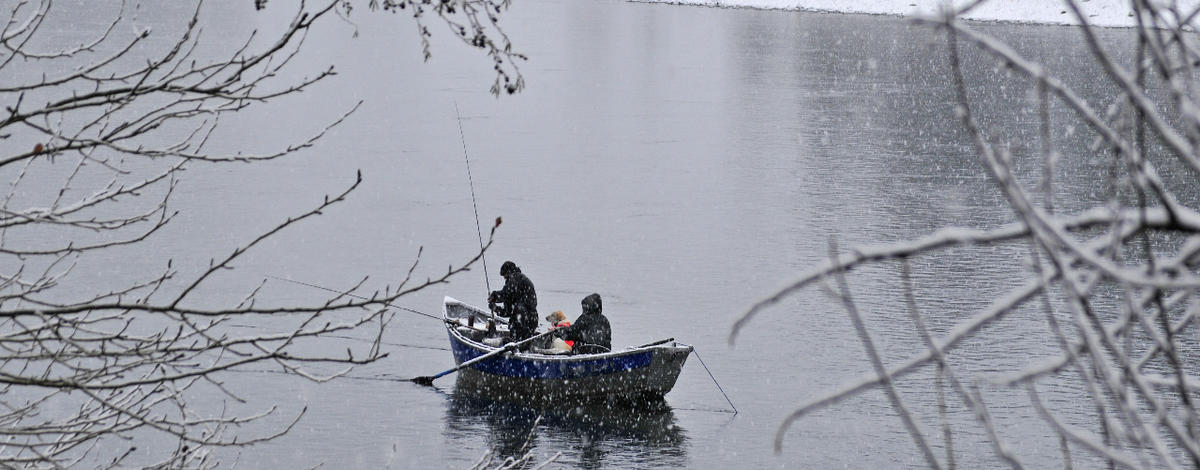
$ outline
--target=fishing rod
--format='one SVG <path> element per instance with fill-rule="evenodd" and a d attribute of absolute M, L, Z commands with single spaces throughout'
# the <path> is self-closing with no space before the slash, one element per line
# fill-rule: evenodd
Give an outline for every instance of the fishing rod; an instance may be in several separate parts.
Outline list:
<path fill-rule="evenodd" d="M 485 276 L 485 285 L 489 299 L 489 310 L 491 314 L 489 329 L 495 324 L 495 312 L 491 305 L 490 298 L 491 292 L 484 247 L 482 239 L 481 231 L 472 174 L 470 169 L 469 158 L 465 141 L 465 136 L 463 131 L 461 114 L 456 100 L 455 106 L 457 122 L 464 153 L 464 159 L 466 163 L 474 213 L 481 255 L 482 266 Z"/>
<path fill-rule="evenodd" d="M 290 282 L 296 284 L 323 290 L 345 296 L 370 301 L 376 301 L 378 300 L 342 291 L 333 289 L 317 285 L 291 279 L 282 278 L 269 275 L 267 277 L 282 281 Z M 439 321 L 445 321 L 440 317 L 410 308 L 391 304 L 386 302 L 379 302 L 384 305 L 392 308 L 418 314 L 435 319 Z"/>

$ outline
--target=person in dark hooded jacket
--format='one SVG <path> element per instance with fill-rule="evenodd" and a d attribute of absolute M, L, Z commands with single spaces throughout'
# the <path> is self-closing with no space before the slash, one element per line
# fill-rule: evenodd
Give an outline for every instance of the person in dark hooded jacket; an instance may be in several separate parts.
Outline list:
<path fill-rule="evenodd" d="M 601 298 L 598 294 L 594 293 L 584 298 L 581 302 L 583 312 L 571 326 L 555 330 L 554 335 L 566 341 L 574 341 L 575 343 L 571 350 L 572 354 L 592 354 L 608 352 L 611 350 L 611 328 L 608 320 L 602 313 L 602 305 Z"/>
<path fill-rule="evenodd" d="M 533 284 L 512 261 L 507 261 L 501 266 L 500 273 L 505 279 L 505 286 L 500 290 L 491 292 L 489 296 L 489 304 L 498 316 L 509 318 L 510 322 L 510 341 L 520 341 L 535 335 L 538 321 L 536 292 Z M 498 309 L 496 304 L 501 304 Z"/>

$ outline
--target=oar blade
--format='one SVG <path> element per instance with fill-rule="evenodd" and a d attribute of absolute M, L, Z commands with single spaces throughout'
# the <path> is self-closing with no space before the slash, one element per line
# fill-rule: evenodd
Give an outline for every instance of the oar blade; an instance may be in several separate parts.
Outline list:
<path fill-rule="evenodd" d="M 431 376 L 423 376 L 417 377 L 411 379 L 412 382 L 420 385 L 431 386 L 433 385 L 433 380 L 437 377 Z"/>

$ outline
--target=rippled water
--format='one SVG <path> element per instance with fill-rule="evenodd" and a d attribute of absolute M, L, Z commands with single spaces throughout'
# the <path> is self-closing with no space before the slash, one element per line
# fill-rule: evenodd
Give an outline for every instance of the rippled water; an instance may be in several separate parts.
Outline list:
<path fill-rule="evenodd" d="M 871 392 L 814 414 L 787 430 L 781 454 L 772 452 L 772 438 L 783 416 L 797 406 L 871 370 L 844 310 L 817 287 L 796 295 L 758 317 L 731 349 L 726 340 L 733 319 L 759 298 L 826 257 L 831 236 L 844 248 L 915 238 L 945 225 L 991 227 L 1012 219 L 953 116 L 944 38 L 928 28 L 887 17 L 686 7 L 609 1 L 518 1 L 504 19 L 512 39 L 531 60 L 521 65 L 529 88 L 517 96 L 490 97 L 490 63 L 434 28 L 434 58 L 424 65 L 408 17 L 357 12 L 346 22 L 330 20 L 310 37 L 297 69 L 312 72 L 332 62 L 341 75 L 303 95 L 281 100 L 226 122 L 218 147 L 259 148 L 309 135 L 363 99 L 362 109 L 315 147 L 291 158 L 258 166 L 195 167 L 178 189 L 182 219 L 120 269 L 137 270 L 168 254 L 194 269 L 352 182 L 359 168 L 366 182 L 345 204 L 261 247 L 207 292 L 215 298 L 238 297 L 266 275 L 343 288 L 370 274 L 372 287 L 400 279 L 422 245 L 421 276 L 435 276 L 479 247 L 454 105 L 461 111 L 481 219 L 505 218 L 488 258 L 491 289 L 498 288 L 500 261 L 513 259 L 537 285 L 540 309 L 578 315 L 581 297 L 600 292 L 618 346 L 671 337 L 695 346 L 740 411 L 736 417 L 694 356 L 662 409 L 547 413 L 528 443 L 539 458 L 560 452 L 567 468 L 891 468 L 924 465 L 920 455 L 880 392 Z M 386 336 L 389 358 L 354 372 L 353 378 L 319 386 L 266 373 L 229 374 L 238 391 L 307 414 L 292 434 L 230 457 L 245 467 L 297 468 L 324 462 L 334 467 L 464 468 L 491 449 L 510 456 L 524 446 L 537 411 L 460 396 L 452 378 L 440 379 L 435 388 L 372 378 L 427 375 L 454 365 L 438 322 L 402 313 Z M 934 331 L 944 332 L 1020 282 L 1012 248 L 976 248 L 914 261 L 921 305 Z M 1018 156 L 1036 151 L 1036 123 L 1028 86 L 968 47 L 968 81 L 998 87 L 973 91 L 993 132 L 1010 140 Z M 922 350 L 898 295 L 897 265 L 856 271 L 851 289 L 887 361 L 896 362 Z M 1054 351 L 1036 312 L 1023 312 L 957 349 L 954 358 L 967 371 L 1004 371 L 1027 364 Z M 1074 30 L 1058 27 L 981 25 L 1095 97 L 1105 90 L 1090 85 L 1097 74 Z M 1057 461 L 1057 440 L 1025 404 L 1023 391 L 984 390 L 1005 434 L 1032 467 Z M 959 462 L 965 469 L 998 464 L 969 412 L 951 403 Z M 406 300 L 408 307 L 437 313 L 443 294 L 482 304 L 487 287 L 479 269 Z M 207 11 L 214 43 L 255 27 L 271 28 L 288 5 L 272 1 L 267 13 Z M 1095 160 L 1067 154 L 1059 184 L 1079 189 L 1080 199 L 1057 203 L 1066 208 L 1090 204 L 1103 189 L 1094 184 Z M 928 430 L 936 430 L 936 402 L 927 368 L 896 384 Z M 1086 416 L 1068 384 L 1046 383 L 1046 394 L 1066 415 Z M 323 293 L 271 281 L 263 295 L 308 300 Z"/>

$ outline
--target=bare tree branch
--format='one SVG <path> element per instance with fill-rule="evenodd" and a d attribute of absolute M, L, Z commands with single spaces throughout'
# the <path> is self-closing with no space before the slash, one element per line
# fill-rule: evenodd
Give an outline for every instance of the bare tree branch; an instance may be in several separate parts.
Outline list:
<path fill-rule="evenodd" d="M 1181 198 L 1175 194 L 1194 194 L 1194 178 L 1162 179 L 1157 164 L 1200 173 L 1200 105 L 1195 84 L 1200 57 L 1193 37 L 1200 8 L 1183 9 L 1174 2 L 1132 1 L 1136 60 L 1126 68 L 1103 46 L 1075 0 L 1065 0 L 1094 61 L 1115 93 L 1107 97 L 1108 110 L 1101 112 L 1039 64 L 1027 60 L 1003 42 L 966 26 L 958 16 L 991 0 L 977 0 L 918 21 L 945 33 L 956 112 L 983 170 L 1011 209 L 1016 221 L 994 229 L 944 228 L 922 238 L 887 246 L 851 250 L 797 276 L 751 306 L 731 327 L 730 342 L 755 318 L 792 295 L 831 275 L 838 279 L 843 302 L 852 309 L 847 293 L 855 269 L 898 261 L 905 302 L 925 349 L 896 364 L 887 365 L 869 343 L 870 331 L 852 310 L 856 332 L 866 343 L 873 372 L 805 402 L 784 418 L 776 435 L 777 449 L 787 428 L 809 413 L 881 386 L 927 461 L 937 466 L 928 444 L 911 425 L 919 416 L 895 398 L 892 383 L 929 364 L 939 369 L 928 377 L 940 392 L 943 375 L 991 441 L 999 457 L 1011 466 L 1021 467 L 1020 449 L 1007 445 L 994 423 L 979 386 L 1024 387 L 1030 408 L 1058 435 L 1064 467 L 1076 465 L 1069 444 L 1112 468 L 1200 467 L 1200 420 L 1195 401 L 1200 380 L 1191 354 L 1183 354 L 1188 329 L 1198 326 L 1196 293 L 1200 290 L 1200 218 L 1193 197 Z M 909 260 L 937 256 L 948 249 L 982 246 L 1026 247 L 1029 256 L 1018 265 L 1030 278 L 969 317 L 960 320 L 938 339 L 928 331 L 917 309 Z M 978 117 L 986 103 L 972 102 L 968 89 L 989 84 L 971 84 L 965 77 L 961 45 L 971 45 L 1029 82 L 1039 142 L 1030 153 L 1041 163 L 1041 174 L 1032 178 L 1017 172 L 1011 143 L 992 133 Z M 1009 313 L 1028 307 L 1044 313 L 1044 328 L 1037 332 L 1055 351 L 1027 366 L 973 377 L 949 365 L 962 342 L 982 335 L 983 325 L 1006 329 Z M 1056 202 L 1081 200 L 1055 181 L 1063 155 L 1102 155 L 1113 163 L 1094 179 L 1105 183 L 1106 196 L 1092 206 L 1068 212 Z M 1051 380 L 1084 390 L 1092 412 L 1065 420 L 1040 397 L 1038 381 Z M 1064 109 L 1098 139 L 1093 150 L 1061 152 L 1064 122 L 1054 109 Z M 952 440 L 950 427 L 942 424 L 947 448 Z M 946 414 L 939 394 L 938 415 Z"/>
<path fill-rule="evenodd" d="M 288 433 L 306 414 L 246 399 L 225 372 L 265 369 L 317 382 L 339 378 L 355 367 L 388 357 L 383 336 L 393 315 L 388 309 L 397 299 L 446 282 L 478 263 L 492 242 L 496 227 L 480 250 L 425 278 L 420 251 L 399 278 L 381 290 L 367 292 L 367 277 L 318 301 L 291 305 L 262 300 L 266 278 L 225 299 L 201 292 L 235 267 L 245 254 L 286 230 L 294 230 L 349 198 L 365 177 L 360 172 L 348 186 L 293 215 L 278 215 L 278 222 L 194 273 L 165 258 L 154 268 L 100 289 L 81 281 L 81 266 L 110 261 L 118 248 L 136 247 L 178 220 L 174 202 L 187 169 L 198 164 L 255 163 L 310 151 L 333 128 L 345 125 L 362 103 L 347 103 L 345 113 L 321 116 L 316 132 L 273 150 L 210 150 L 222 117 L 305 91 L 337 75 L 333 66 L 312 71 L 302 78 L 293 68 L 310 30 L 325 17 L 349 14 L 353 1 L 321 0 L 315 5 L 278 5 L 296 10 L 278 36 L 233 38 L 229 49 L 203 53 L 203 1 L 176 30 L 156 24 L 144 27 L 128 4 L 67 44 L 48 36 L 63 7 L 48 0 L 20 0 L 0 8 L 0 169 L 9 186 L 0 195 L 0 351 L 0 467 L 212 467 L 216 447 L 247 447 Z M 461 0 L 431 4 L 418 1 L 386 2 L 383 9 L 414 11 L 425 51 L 431 47 L 421 14 L 433 11 L 461 40 L 488 53 L 497 74 L 491 92 L 516 92 L 525 85 L 515 62 L 522 60 L 497 22 L 508 1 Z M 145 436 L 165 437 L 177 444 L 134 453 Z M 270 318 L 270 328 L 232 324 L 234 318 Z M 217 410 L 192 403 L 198 395 L 220 399 Z"/>

